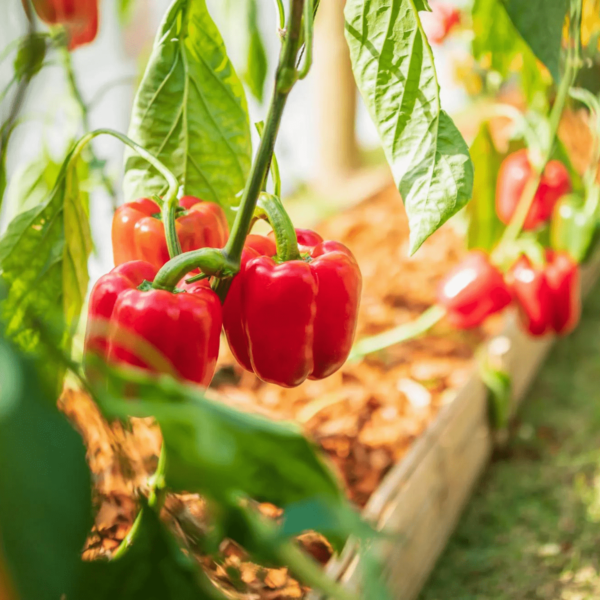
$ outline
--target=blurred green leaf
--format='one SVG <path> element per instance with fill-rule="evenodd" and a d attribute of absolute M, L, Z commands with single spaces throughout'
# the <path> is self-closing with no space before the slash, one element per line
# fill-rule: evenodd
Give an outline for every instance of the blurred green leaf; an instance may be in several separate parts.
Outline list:
<path fill-rule="evenodd" d="M 72 596 L 72 600 L 209 600 L 223 598 L 207 579 L 192 558 L 183 554 L 172 535 L 168 532 L 153 510 L 147 507 L 142 510 L 138 525 L 139 529 L 133 543 L 121 557 L 111 560 L 97 560 L 90 562 L 81 562 L 80 577 L 76 593 Z"/>
<path fill-rule="evenodd" d="M 540 70 L 536 57 L 529 45 L 525 42 L 511 20 L 504 5 L 501 0 L 475 0 L 472 9 L 473 27 L 474 35 L 472 44 L 473 54 L 476 60 L 480 61 L 488 68 L 499 73 L 505 80 L 513 73 L 520 73 L 522 85 L 530 102 L 538 92 L 545 92 L 547 85 Z"/>
<path fill-rule="evenodd" d="M 562 34 L 568 4 L 568 0 L 522 0 L 503 0 L 504 5 L 511 20 L 522 37 L 540 61 L 544 63 L 556 81 L 560 79 L 559 69 Z"/>
<path fill-rule="evenodd" d="M 268 67 L 267 56 L 259 27 L 259 20 L 257 0 L 247 0 L 247 14 L 248 46 L 246 54 L 247 60 L 244 75 L 244 79 L 248 86 L 252 94 L 259 102 L 263 101 L 264 88 Z"/>
<path fill-rule="evenodd" d="M 46 320 L 50 318 L 57 319 L 65 328 L 61 344 L 62 350 L 68 352 L 87 290 L 88 280 L 87 262 L 92 248 L 85 196 L 79 192 L 76 169 L 67 169 L 70 153 L 62 166 L 55 185 L 49 196 L 42 204 L 20 214 L 11 221 L 6 232 L 0 241 L 0 278 L 6 284 L 7 296 L 0 306 L 1 315 L 6 324 L 6 334 L 25 351 L 34 353 L 39 350 L 39 334 L 31 323 L 31 317 Z M 64 369 L 52 361 L 46 361 L 43 366 L 48 382 L 56 392 L 60 390 Z"/>
<path fill-rule="evenodd" d="M 471 196 L 473 181 L 473 168 L 466 144 L 450 117 L 440 108 L 439 89 L 432 51 L 422 30 L 415 4 L 410 0 L 374 0 L 370 2 L 359 0 L 348 0 L 345 8 L 346 32 L 355 78 L 366 105 L 377 128 L 389 163 L 406 208 L 410 227 L 410 252 L 414 253 L 427 238 L 467 203 Z"/>
<path fill-rule="evenodd" d="M 41 156 L 35 157 L 29 162 L 20 164 L 12 176 L 6 192 L 6 201 L 9 211 L 14 215 L 32 208 L 40 204 L 52 190 L 60 172 L 61 165 L 53 160 L 45 150 Z"/>
<path fill-rule="evenodd" d="M 40 385 L 35 368 L 29 361 L 18 355 L 10 345 L 0 339 L 0 546 L 20 600 L 57 600 L 65 594 L 69 599 L 80 561 L 80 554 L 91 525 L 91 483 L 82 440 L 55 407 L 55 398 L 44 391 Z"/>
<path fill-rule="evenodd" d="M 45 34 L 33 34 L 24 37 L 17 52 L 14 62 L 14 73 L 16 80 L 20 82 L 24 78 L 30 80 L 41 70 L 46 54 L 48 36 Z"/>
<path fill-rule="evenodd" d="M 124 25 L 128 24 L 131 18 L 135 1 L 136 0 L 117 0 L 117 11 L 120 24 Z"/>
<path fill-rule="evenodd" d="M 510 413 L 512 385 L 512 381 L 510 375 L 505 371 L 492 367 L 487 360 L 480 364 L 480 375 L 484 384 L 488 387 L 490 420 L 495 429 L 504 429 L 508 424 Z"/>
<path fill-rule="evenodd" d="M 303 436 L 298 427 L 238 411 L 220 402 L 206 398 L 194 387 L 181 384 L 167 377 L 157 379 L 138 374 L 130 381 L 128 372 L 109 376 L 116 387 L 115 397 L 120 397 L 123 389 L 136 385 L 136 401 L 102 400 L 101 406 L 109 417 L 154 416 L 160 425 L 167 451 L 166 482 L 173 489 L 201 493 L 207 497 L 227 503 L 232 495 L 239 494 L 259 501 L 272 503 L 285 509 L 297 505 L 290 514 L 291 522 L 288 527 L 306 529 L 325 530 L 339 540 L 349 535 L 348 519 L 341 513 L 350 508 L 336 478 L 320 456 L 315 446 Z M 337 529 L 334 521 L 324 523 L 323 510 L 340 511 Z M 303 511 L 299 506 L 312 502 L 323 507 L 320 511 Z"/>
<path fill-rule="evenodd" d="M 229 219 L 233 218 L 232 206 L 237 203 L 236 194 L 243 189 L 250 165 L 252 152 L 248 113 L 243 87 L 227 55 L 223 41 L 207 10 L 204 0 L 174 0 L 158 32 L 152 53 L 134 103 L 129 136 L 153 154 L 175 174 L 183 187 L 183 193 L 219 203 L 225 208 Z M 126 200 L 162 193 L 165 188 L 164 178 L 135 153 L 128 150 L 125 156 L 125 171 L 124 188 Z"/>
<path fill-rule="evenodd" d="M 474 176 L 473 197 L 467 208 L 469 223 L 467 235 L 467 244 L 469 249 L 478 248 L 489 252 L 499 239 L 504 227 L 496 215 L 495 197 L 497 177 L 502 160 L 502 156 L 496 149 L 487 123 L 483 123 L 470 149 L 470 153 L 474 166 Z"/>

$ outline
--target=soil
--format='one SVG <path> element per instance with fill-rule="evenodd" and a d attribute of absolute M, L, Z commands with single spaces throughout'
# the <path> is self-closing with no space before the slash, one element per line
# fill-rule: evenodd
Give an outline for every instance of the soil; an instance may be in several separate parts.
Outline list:
<path fill-rule="evenodd" d="M 474 350 L 487 334 L 481 329 L 459 333 L 442 321 L 423 337 L 370 356 L 360 362 L 347 365 L 326 380 L 309 381 L 291 390 L 262 382 L 236 365 L 224 340 L 218 370 L 212 385 L 227 403 L 242 410 L 253 411 L 272 418 L 296 421 L 325 451 L 352 501 L 362 508 L 391 467 L 400 460 L 444 404 L 451 401 L 472 370 Z M 408 258 L 408 227 L 399 194 L 393 187 L 316 227 L 325 239 L 338 239 L 353 251 L 363 272 L 363 294 L 356 338 L 372 335 L 416 318 L 434 302 L 437 283 L 464 252 L 460 237 L 448 224 L 438 231 L 413 258 Z M 95 480 L 96 520 L 84 554 L 87 559 L 110 555 L 125 536 L 137 511 L 136 495 L 143 493 L 147 476 L 155 470 L 160 443 L 160 432 L 147 420 L 133 420 L 130 428 L 105 423 L 92 401 L 79 391 L 67 388 L 61 400 L 61 407 L 83 434 Z M 247 597 L 267 599 L 304 597 L 305 591 L 282 569 L 266 569 L 246 561 L 242 549 L 225 541 L 219 561 L 199 557 L 213 577 L 230 588 L 232 568 L 238 573 L 236 589 Z M 182 520 L 202 528 L 207 522 L 203 500 L 195 495 L 171 496 L 165 506 L 165 515 L 179 531 Z M 308 533 L 299 540 L 323 564 L 332 556 L 328 543 L 318 535 Z M 499 318 L 487 322 L 486 329 L 498 329 Z M 262 506 L 264 513 L 276 515 L 276 507 Z"/>

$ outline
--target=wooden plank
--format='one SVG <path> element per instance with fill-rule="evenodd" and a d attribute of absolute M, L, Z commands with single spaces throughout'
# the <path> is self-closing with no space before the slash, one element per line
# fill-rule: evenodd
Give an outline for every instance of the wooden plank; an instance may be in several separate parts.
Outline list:
<path fill-rule="evenodd" d="M 363 516 L 380 529 L 392 534 L 394 539 L 381 542 L 378 551 L 385 559 L 388 580 L 395 597 L 402 600 L 412 600 L 417 597 L 452 533 L 478 479 L 487 464 L 492 450 L 494 433 L 489 424 L 487 391 L 475 370 L 451 404 L 443 409 L 403 459 L 389 472 L 364 509 Z M 489 342 L 489 349 L 511 375 L 512 385 L 512 411 L 516 410 L 555 339 L 551 336 L 540 339 L 531 338 L 519 328 L 515 313 L 508 313 L 503 333 Z M 353 542 L 349 542 L 340 558 L 329 563 L 328 572 L 351 589 L 359 589 L 359 563 Z M 582 294 L 587 295 L 600 274 L 600 254 L 582 270 Z M 308 598 L 316 600 L 320 597 L 313 594 Z"/>

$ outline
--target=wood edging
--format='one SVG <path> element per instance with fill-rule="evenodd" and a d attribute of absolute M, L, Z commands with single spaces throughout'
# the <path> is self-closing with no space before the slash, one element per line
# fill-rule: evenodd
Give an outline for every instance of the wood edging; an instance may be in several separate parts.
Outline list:
<path fill-rule="evenodd" d="M 386 575 L 394 598 L 401 600 L 414 600 L 419 594 L 453 532 L 476 483 L 489 461 L 494 446 L 495 432 L 489 420 L 488 393 L 475 365 L 466 383 L 457 393 L 453 401 L 442 409 L 401 461 L 393 467 L 370 498 L 362 513 L 365 519 L 386 533 L 386 540 L 378 543 L 377 551 L 386 566 Z M 514 312 L 508 312 L 501 333 L 485 343 L 488 350 L 510 375 L 512 384 L 511 415 L 516 411 L 548 352 L 554 343 L 556 337 L 532 338 L 519 328 Z M 359 592 L 360 564 L 355 542 L 350 540 L 341 555 L 327 563 L 327 573 L 351 589 Z M 596 254 L 591 262 L 581 268 L 581 290 L 584 297 L 589 293 L 600 274 L 600 254 Z M 310 593 L 307 600 L 323 599 L 318 594 Z"/>

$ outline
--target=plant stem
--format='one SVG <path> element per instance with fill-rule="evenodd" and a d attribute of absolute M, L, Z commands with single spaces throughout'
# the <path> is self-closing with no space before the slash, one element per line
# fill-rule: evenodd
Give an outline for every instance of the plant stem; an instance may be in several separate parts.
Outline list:
<path fill-rule="evenodd" d="M 298 73 L 298 79 L 303 79 L 307 76 L 312 64 L 313 37 L 314 21 L 314 11 L 313 0 L 305 0 L 304 13 L 304 45 L 305 51 L 304 62 Z"/>
<path fill-rule="evenodd" d="M 63 44 L 60 49 L 70 91 L 80 110 L 84 132 L 87 133 L 91 131 L 88 107 L 82 95 L 77 82 L 70 53 L 66 45 Z M 89 151 L 91 158 L 92 167 L 96 169 L 100 176 L 102 183 L 111 199 L 113 209 L 117 208 L 117 194 L 113 184 L 107 175 L 102 161 L 98 158 L 92 146 L 90 146 Z"/>
<path fill-rule="evenodd" d="M 515 241 L 521 232 L 526 219 L 533 202 L 546 166 L 550 159 L 554 147 L 562 113 L 569 94 L 569 90 L 573 84 L 579 67 L 579 36 L 578 29 L 581 23 L 573 22 L 573 15 L 571 15 L 570 37 L 569 41 L 570 45 L 566 60 L 565 71 L 560 83 L 555 101 L 549 116 L 549 129 L 550 133 L 548 146 L 545 150 L 539 164 L 532 165 L 535 170 L 535 174 L 527 183 L 519 201 L 516 209 L 494 253 L 496 256 L 509 244 Z"/>
<path fill-rule="evenodd" d="M 164 441 L 161 448 L 155 473 L 149 480 L 149 490 L 147 506 L 143 507 L 139 512 L 131 528 L 115 551 L 112 556 L 112 560 L 120 558 L 124 555 L 134 542 L 139 531 L 143 516 L 143 511 L 150 509 L 154 510 L 159 513 L 166 499 L 166 488 L 164 484 L 164 477 L 166 465 L 166 453 Z"/>
<path fill-rule="evenodd" d="M 280 261 L 298 260 L 301 258 L 299 253 L 296 233 L 292 222 L 279 199 L 275 196 L 267 193 L 260 194 L 254 214 L 256 218 L 267 220 L 274 231 L 277 251 L 277 256 Z"/>
<path fill-rule="evenodd" d="M 73 149 L 70 161 L 76 160 L 87 145 L 95 138 L 101 135 L 108 135 L 114 137 L 135 151 L 144 159 L 150 163 L 167 181 L 168 187 L 164 200 L 165 203 L 173 202 L 177 195 L 179 184 L 175 176 L 156 158 L 141 146 L 123 134 L 114 130 L 104 128 L 92 131 L 82 136 Z"/>
<path fill-rule="evenodd" d="M 294 66 L 299 46 L 304 0 L 292 0 L 292 4 L 287 27 L 287 31 L 282 50 L 276 74 L 273 94 L 265 124 L 264 132 L 261 138 L 258 149 L 242 198 L 225 250 L 226 255 L 232 263 L 239 265 L 241 255 L 247 234 L 254 215 L 254 210 L 273 154 L 274 146 L 284 108 L 289 94 L 298 77 Z M 216 288 L 222 300 L 226 295 L 230 281 L 220 281 Z"/>
<path fill-rule="evenodd" d="M 445 309 L 438 305 L 434 305 L 421 314 L 416 320 L 406 323 L 395 328 L 377 335 L 359 340 L 354 346 L 348 359 L 349 361 L 358 360 L 362 358 L 366 355 L 423 335 L 444 317 L 446 313 Z"/>
<path fill-rule="evenodd" d="M 285 11 L 284 7 L 283 2 L 282 0 L 274 0 L 278 12 L 279 22 L 279 28 L 280 32 L 284 31 L 285 27 Z"/>

